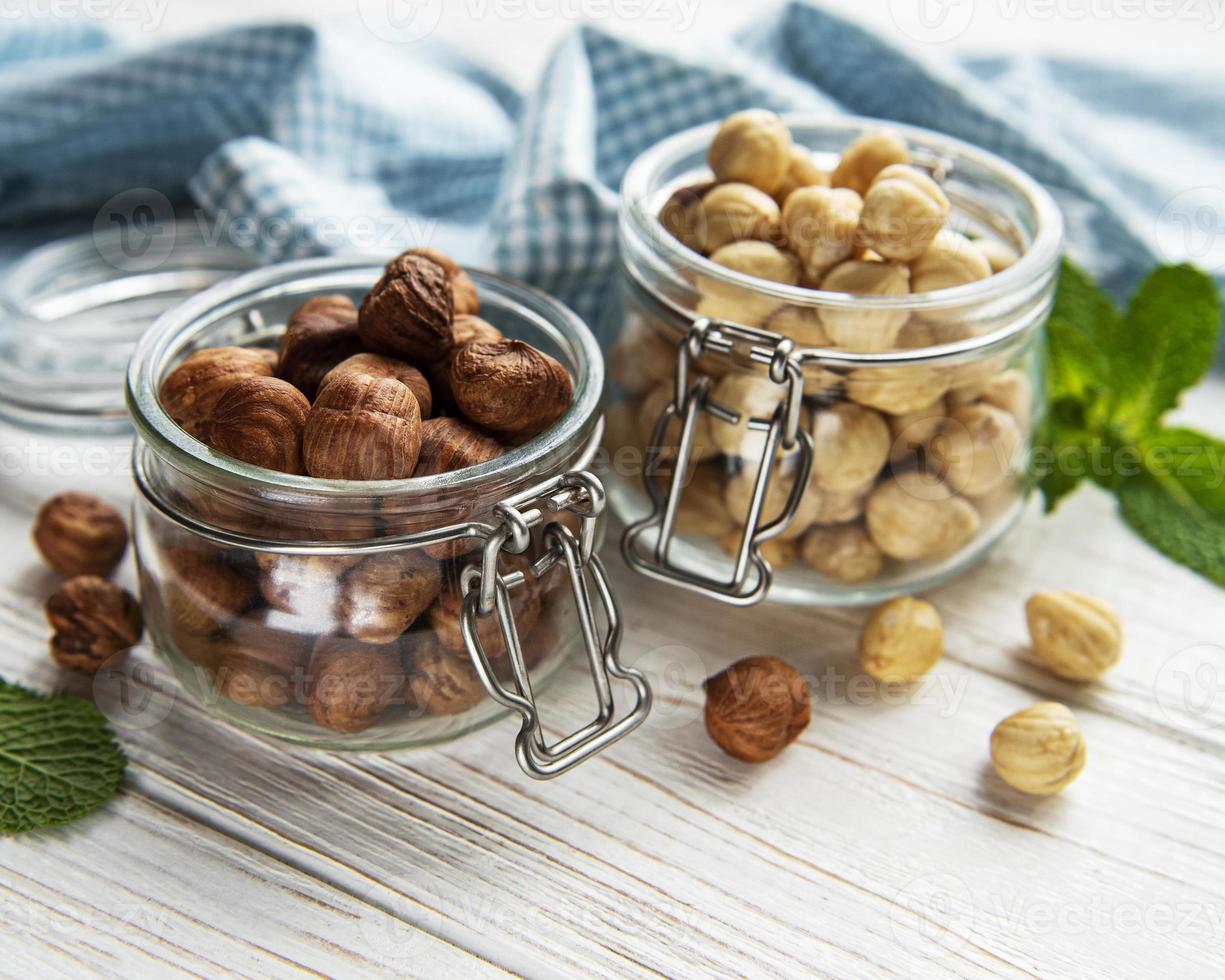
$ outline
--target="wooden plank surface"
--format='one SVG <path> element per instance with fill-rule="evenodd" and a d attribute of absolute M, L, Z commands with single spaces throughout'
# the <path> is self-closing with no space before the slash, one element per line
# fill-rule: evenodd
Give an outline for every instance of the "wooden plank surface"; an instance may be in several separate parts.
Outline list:
<path fill-rule="evenodd" d="M 1215 977 L 1225 971 L 1225 758 L 1225 689 L 1179 690 L 1206 647 L 1225 661 L 1225 609 L 1220 590 L 1154 554 L 1120 525 L 1106 496 L 1085 490 L 1051 519 L 1033 515 L 977 572 L 933 594 L 946 622 L 947 654 L 928 681 L 901 699 L 884 696 L 855 670 L 854 645 L 863 611 L 729 610 L 644 585 L 608 556 L 627 619 L 626 653 L 656 681 L 658 707 L 643 730 L 566 777 L 541 785 L 521 775 L 511 760 L 512 719 L 443 747 L 384 755 L 332 755 L 299 751 L 228 728 L 176 693 L 172 680 L 142 647 L 126 677 L 126 711 L 111 685 L 98 691 L 131 758 L 130 778 L 113 804 L 76 826 L 5 842 L 0 848 L 0 974 L 19 976 L 91 973 L 297 975 L 601 975 Z M 769 766 L 749 767 L 722 756 L 707 739 L 701 720 L 703 678 L 743 655 L 783 655 L 809 675 L 815 697 L 813 722 L 797 743 Z M 90 684 L 60 674 L 47 660 L 40 605 L 54 580 L 38 566 L 25 534 L 37 500 L 82 478 L 70 463 L 56 474 L 7 470 L 0 535 L 10 559 L 0 569 L 0 674 L 32 685 L 90 693 Z M 1068 685 L 1040 669 L 1026 648 L 1021 602 L 1037 587 L 1076 587 L 1099 593 L 1125 611 L 1128 647 L 1120 665 L 1098 685 Z M 1088 770 L 1063 798 L 1035 802 L 1005 788 L 990 771 L 985 743 L 996 721 L 1042 697 L 1063 700 L 1077 712 L 1089 741 Z M 578 721 L 590 708 L 578 670 L 545 698 L 555 726 Z M 1222 416 L 1225 384 L 1215 381 L 1195 394 L 1185 415 L 1203 426 Z M 128 492 L 121 472 L 86 483 L 120 502 Z"/>

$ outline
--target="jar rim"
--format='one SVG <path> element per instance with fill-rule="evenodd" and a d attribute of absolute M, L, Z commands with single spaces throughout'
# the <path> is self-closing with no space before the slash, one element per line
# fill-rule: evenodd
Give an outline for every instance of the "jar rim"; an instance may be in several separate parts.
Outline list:
<path fill-rule="evenodd" d="M 167 414 L 158 394 L 163 373 L 178 354 L 193 327 L 201 327 L 216 315 L 239 315 L 259 299 L 274 295 L 276 288 L 317 281 L 319 294 L 361 282 L 368 289 L 382 274 L 383 266 L 370 264 L 369 258 L 324 257 L 284 263 L 251 272 L 215 285 L 160 316 L 140 340 L 128 367 L 126 400 L 137 434 L 159 454 L 171 457 L 176 466 L 209 485 L 234 479 L 251 488 L 328 499 L 447 497 L 488 484 L 503 476 L 513 477 L 534 465 L 566 457 L 583 442 L 596 423 L 604 382 L 603 365 L 597 340 L 582 319 L 567 306 L 538 289 L 489 271 L 466 269 L 484 299 L 495 297 L 500 305 L 512 307 L 517 315 L 537 322 L 571 346 L 574 395 L 569 408 L 549 430 L 492 460 L 460 470 L 422 477 L 368 481 L 327 479 L 284 473 L 248 464 L 216 451 L 187 433 Z"/>
<path fill-rule="evenodd" d="M 775 283 L 732 270 L 685 246 L 665 229 L 649 205 L 662 186 L 661 173 L 672 164 L 709 144 L 721 123 L 715 122 L 696 126 L 661 140 L 638 156 L 629 167 L 622 182 L 620 232 L 624 240 L 643 245 L 674 268 L 740 289 L 745 289 L 792 306 L 889 311 L 926 312 L 988 302 L 1004 296 L 1039 277 L 1058 260 L 1063 244 L 1063 218 L 1055 200 L 1038 182 L 1016 166 L 989 151 L 935 131 L 881 119 L 860 116 L 830 117 L 792 112 L 781 116 L 791 129 L 813 131 L 824 129 L 862 133 L 885 127 L 900 133 L 912 147 L 919 147 L 939 158 L 956 157 L 973 163 L 1019 194 L 1033 214 L 1035 229 L 1033 240 L 1014 265 L 982 280 L 945 289 L 894 296 L 866 296 Z"/>

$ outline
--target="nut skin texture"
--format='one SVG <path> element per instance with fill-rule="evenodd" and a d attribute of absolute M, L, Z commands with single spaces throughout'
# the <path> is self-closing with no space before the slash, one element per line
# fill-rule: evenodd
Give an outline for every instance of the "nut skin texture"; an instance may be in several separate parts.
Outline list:
<path fill-rule="evenodd" d="M 458 588 L 447 588 L 428 612 L 428 622 L 443 650 L 467 657 L 467 649 L 461 632 L 460 621 L 463 599 Z M 539 583 L 529 572 L 527 583 L 510 591 L 511 605 L 520 642 L 525 643 L 541 618 L 542 606 Z M 487 657 L 492 660 L 506 657 L 506 650 L 497 613 L 477 618 L 477 632 Z M 506 571 L 525 571 L 528 565 L 521 559 L 512 556 L 507 563 Z"/>
<path fill-rule="evenodd" d="M 441 570 L 437 562 L 423 555 L 404 553 L 369 556 L 345 575 L 339 609 L 341 622 L 346 633 L 353 638 L 376 644 L 391 643 L 403 634 L 436 600 L 442 589 Z"/>
<path fill-rule="evenodd" d="M 450 380 L 451 393 L 463 414 L 473 422 L 498 432 L 531 436 L 541 433 L 561 418 L 570 406 L 573 395 L 571 378 L 559 361 L 518 339 L 470 343 L 457 350 L 451 365 Z"/>
<path fill-rule="evenodd" d="M 333 381 L 347 374 L 362 374 L 377 378 L 391 378 L 407 386 L 416 399 L 423 419 L 429 418 L 432 412 L 433 400 L 430 385 L 423 373 L 416 368 L 400 360 L 379 354 L 359 353 L 341 362 L 325 375 L 319 385 L 320 391 Z"/>
<path fill-rule="evenodd" d="M 276 376 L 292 384 L 312 401 L 316 396 L 321 380 L 337 364 L 362 350 L 357 329 L 357 313 L 352 301 L 344 295 L 323 295 L 307 301 L 291 316 L 281 341 Z"/>
<path fill-rule="evenodd" d="M 774 240 L 780 233 L 780 209 L 775 200 L 767 193 L 746 183 L 732 182 L 717 185 L 702 198 L 700 215 L 696 217 L 693 234 L 700 245 L 699 251 L 711 253 L 732 242 L 747 239 Z"/>
<path fill-rule="evenodd" d="M 350 639 L 325 638 L 318 641 L 313 650 L 308 669 L 307 708 L 318 725 L 333 731 L 349 734 L 361 732 L 376 724 L 403 688 L 405 677 L 398 645 L 373 645 Z"/>
<path fill-rule="evenodd" d="M 865 672 L 885 684 L 908 684 L 917 680 L 933 668 L 942 655 L 944 640 L 941 618 L 935 608 L 925 601 L 909 597 L 901 597 L 886 602 L 873 611 L 862 629 L 859 646 L 860 663 Z"/>
<path fill-rule="evenodd" d="M 442 267 L 450 283 L 453 303 L 453 314 L 457 316 L 478 314 L 480 310 L 479 294 L 474 282 L 465 270 L 447 254 L 433 248 L 416 248 L 408 250 L 389 262 L 385 271 L 389 273 L 399 273 L 402 262 L 411 264 L 411 257 L 416 256 L 425 258 Z"/>
<path fill-rule="evenodd" d="M 834 346 L 846 349 L 871 353 L 883 352 L 893 347 L 900 332 L 911 315 L 906 311 L 830 308 L 820 310 L 821 325 Z M 904 266 L 872 261 L 850 260 L 833 267 L 821 281 L 821 289 L 828 291 L 878 297 L 905 296 L 909 291 L 909 272 Z"/>
<path fill-rule="evenodd" d="M 992 273 L 989 262 L 973 242 L 963 235 L 945 228 L 939 232 L 935 239 L 911 265 L 911 289 L 915 294 L 960 286 L 989 277 Z"/>
<path fill-rule="evenodd" d="M 907 165 L 891 165 L 879 173 L 866 193 L 858 230 L 860 243 L 888 259 L 907 262 L 917 259 L 932 243 L 949 218 L 950 202 L 937 184 L 923 173 Z"/>
<path fill-rule="evenodd" d="M 182 428 L 197 439 L 205 438 L 217 400 L 234 381 L 251 376 L 273 376 L 274 370 L 265 351 L 236 347 L 202 349 L 190 355 L 170 373 L 162 383 L 159 394 L 162 405 L 173 420 Z"/>
<path fill-rule="evenodd" d="M 392 378 L 376 378 L 358 374 L 343 376 L 327 386 L 320 394 L 306 422 L 303 440 L 303 458 L 306 470 L 314 478 L 360 480 L 403 479 L 412 475 L 417 463 L 421 441 L 421 417 L 417 400 L 406 386 Z"/>
<path fill-rule="evenodd" d="M 433 637 L 424 634 L 418 640 L 408 661 L 407 678 L 403 694 L 407 704 L 428 715 L 447 716 L 466 712 L 480 704 L 486 698 L 486 693 L 467 655 L 454 653 L 443 649 Z"/>
<path fill-rule="evenodd" d="M 807 148 L 793 144 L 789 152 L 788 167 L 782 182 L 773 193 L 774 198 L 782 207 L 787 199 L 795 190 L 805 187 L 830 185 L 830 175 L 820 168 Z"/>
<path fill-rule="evenodd" d="M 422 437 L 420 453 L 414 475 L 418 477 L 429 476 L 465 469 L 489 461 L 503 454 L 504 450 L 498 441 L 475 427 L 459 419 L 447 417 L 428 420 L 422 424 Z"/>
<path fill-rule="evenodd" d="M 997 774 L 1009 785 L 1025 793 L 1046 796 L 1059 793 L 1080 775 L 1086 763 L 1086 746 L 1082 732 L 1072 712 L 1065 706 L 1056 702 L 1041 702 L 1008 717 L 998 724 L 991 734 L 990 747 L 993 765 Z"/>
<path fill-rule="evenodd" d="M 868 496 L 865 508 L 866 525 L 873 542 L 888 556 L 902 561 L 940 558 L 956 552 L 978 532 L 982 520 L 975 508 L 966 500 L 953 494 L 949 488 L 916 471 L 906 471 L 885 480 Z"/>
<path fill-rule="evenodd" d="M 708 162 L 717 179 L 722 182 L 733 181 L 747 183 L 767 193 L 774 193 L 785 179 L 790 163 L 792 140 L 788 127 L 775 113 L 761 109 L 751 109 L 736 113 L 724 120 L 708 148 Z"/>
<path fill-rule="evenodd" d="M 846 401 L 814 413 L 813 430 L 814 447 L 813 462 L 813 480 L 825 490 L 845 492 L 861 487 L 876 477 L 887 462 L 892 442 L 888 425 L 879 412 Z"/>
<path fill-rule="evenodd" d="M 858 584 L 871 581 L 879 575 L 884 565 L 885 557 L 860 524 L 853 523 L 824 527 L 814 527 L 804 536 L 801 546 L 801 557 L 808 566 L 834 580 L 848 584 Z"/>
<path fill-rule="evenodd" d="M 1020 429 L 1012 415 L 991 405 L 976 403 L 955 409 L 930 443 L 929 453 L 948 485 L 959 492 L 974 497 L 986 495 L 1003 485 L 1008 477 L 1022 439 Z"/>
<path fill-rule="evenodd" d="M 310 642 L 305 635 L 260 627 L 248 633 L 237 629 L 234 634 L 217 638 L 212 645 L 211 657 L 214 671 L 214 684 L 219 694 L 238 704 L 268 709 L 284 708 L 294 700 L 295 685 L 302 680 L 301 675 L 310 652 Z"/>
<path fill-rule="evenodd" d="M 217 402 L 207 440 L 212 449 L 249 464 L 290 474 L 303 474 L 302 441 L 304 428 L 311 409 L 310 403 L 300 391 L 288 382 L 277 378 L 251 377 L 234 382 Z"/>
<path fill-rule="evenodd" d="M 358 318 L 358 335 L 369 350 L 402 358 L 416 364 L 428 364 L 444 354 L 453 344 L 452 324 L 454 305 L 451 281 L 442 265 L 420 254 L 406 253 L 395 260 L 381 279 L 375 284 L 361 305 Z"/>
<path fill-rule="evenodd" d="M 97 576 L 83 575 L 71 578 L 47 601 L 45 609 L 48 621 L 55 632 L 50 645 L 51 656 L 60 667 L 93 675 L 103 666 L 139 642 L 143 629 L 141 610 L 136 598 L 125 590 Z"/>
<path fill-rule="evenodd" d="M 224 627 L 245 611 L 255 597 L 256 586 L 241 573 L 223 562 L 218 554 L 201 551 L 188 547 L 170 549 L 166 554 L 166 583 L 164 601 L 170 612 L 175 628 L 185 634 L 197 636 L 207 635 Z"/>
<path fill-rule="evenodd" d="M 658 385 L 641 401 L 636 420 L 638 436 L 637 445 L 648 451 L 657 449 L 661 459 L 674 459 L 680 439 L 682 424 L 679 418 L 674 417 L 666 429 L 660 446 L 653 445 L 656 424 L 667 405 L 671 403 L 673 396 L 674 382 L 668 381 Z M 690 461 L 696 463 L 709 461 L 718 455 L 719 451 L 713 440 L 711 425 L 712 416 L 706 412 L 700 412 L 695 419 Z"/>
<path fill-rule="evenodd" d="M 754 657 L 741 660 L 706 681 L 705 726 L 712 740 L 727 754 L 747 763 L 762 763 L 774 758 L 806 728 L 810 719 L 810 691 L 807 683 L 795 668 L 775 657 Z"/>
<path fill-rule="evenodd" d="M 1069 680 L 1086 681 L 1099 678 L 1117 663 L 1122 651 L 1123 632 L 1120 618 L 1111 607 L 1097 598 L 1078 592 L 1064 590 L 1038 592 L 1026 602 L 1026 618 L 1033 648 L 1049 669 L 1058 676 Z"/>
<path fill-rule="evenodd" d="M 813 279 L 819 279 L 827 270 L 852 256 L 857 248 L 856 232 L 864 203 L 856 192 L 845 189 L 811 186 L 796 190 L 788 196 L 781 217 L 783 233 L 791 249 L 802 261 L 805 273 Z"/>
<path fill-rule="evenodd" d="M 837 166 L 829 178 L 833 187 L 850 189 L 861 195 L 865 194 L 879 173 L 888 166 L 910 163 L 910 155 L 904 138 L 897 132 L 886 128 L 866 133 L 855 140 L 845 149 Z"/>
<path fill-rule="evenodd" d="M 458 411 L 451 389 L 450 370 L 455 353 L 465 345 L 474 342 L 495 342 L 505 339 L 500 330 L 480 317 L 473 315 L 462 315 L 455 318 L 452 328 L 454 343 L 439 359 L 431 363 L 425 368 L 433 396 L 433 404 L 453 415 Z"/>
<path fill-rule="evenodd" d="M 33 539 L 42 557 L 53 570 L 64 576 L 91 575 L 105 578 L 113 572 L 124 556 L 128 543 L 128 533 L 123 518 L 117 510 L 92 495 L 79 492 L 68 492 L 49 499 L 40 507 L 33 529 Z"/>

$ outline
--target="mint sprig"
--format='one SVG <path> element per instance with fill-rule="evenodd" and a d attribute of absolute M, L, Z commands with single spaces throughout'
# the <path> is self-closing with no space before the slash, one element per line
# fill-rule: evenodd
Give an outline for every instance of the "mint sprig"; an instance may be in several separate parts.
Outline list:
<path fill-rule="evenodd" d="M 90 702 L 67 695 L 45 695 L 0 679 L 0 833 L 14 834 L 41 827 L 68 823 L 79 819 L 111 798 L 120 786 L 127 760 L 106 724 L 105 716 Z"/>
<path fill-rule="evenodd" d="M 1221 301 L 1214 281 L 1189 265 L 1158 267 L 1146 278 L 1123 313 L 1084 271 L 1065 259 L 1048 331 L 1047 379 L 1049 411 L 1036 462 L 1048 512 L 1087 478 L 1117 496 L 1122 516 L 1137 533 L 1168 556 L 1225 586 L 1225 442 L 1191 429 L 1165 426 L 1164 419 L 1186 389 L 1198 383 L 1210 368 L 1221 330 Z"/>

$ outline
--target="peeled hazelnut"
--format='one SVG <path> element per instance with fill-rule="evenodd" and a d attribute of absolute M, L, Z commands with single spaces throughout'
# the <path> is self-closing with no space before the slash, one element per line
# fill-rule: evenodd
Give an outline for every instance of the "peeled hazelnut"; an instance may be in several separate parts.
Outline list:
<path fill-rule="evenodd" d="M 454 316 L 479 314 L 480 308 L 479 294 L 474 282 L 465 270 L 448 255 L 438 250 L 430 248 L 415 248 L 408 250 L 389 262 L 385 271 L 391 274 L 398 274 L 403 266 L 413 266 L 413 257 L 419 256 L 434 262 L 444 270 L 451 287 Z"/>
<path fill-rule="evenodd" d="M 822 574 L 837 581 L 849 584 L 857 584 L 874 580 L 880 573 L 884 564 L 884 556 L 861 525 L 855 523 L 813 528 L 802 539 L 801 556 L 807 565 Z"/>
<path fill-rule="evenodd" d="M 895 415 L 886 415 L 892 441 L 889 461 L 895 465 L 903 464 L 916 456 L 921 450 L 925 450 L 944 425 L 947 413 L 943 399 L 938 399 L 930 405 L 913 411 Z"/>
<path fill-rule="evenodd" d="M 1077 778 L 1085 766 L 1086 748 L 1082 732 L 1072 712 L 1064 705 L 1054 702 L 1041 702 L 1010 716 L 998 724 L 991 735 L 990 746 L 993 765 L 999 777 L 1014 788 L 1035 795 L 1052 795 L 1058 793 Z"/>
<path fill-rule="evenodd" d="M 773 239 L 779 234 L 780 210 L 775 200 L 766 193 L 748 184 L 735 182 L 717 185 L 702 198 L 700 220 L 695 231 L 706 253 L 713 252 L 731 242 L 749 239 Z"/>
<path fill-rule="evenodd" d="M 453 344 L 452 323 L 454 303 L 451 281 L 443 266 L 421 254 L 405 253 L 391 264 L 388 271 L 374 286 L 361 305 L 358 317 L 358 333 L 363 343 L 371 350 L 407 359 L 410 363 L 427 364 L 443 355 Z"/>
<path fill-rule="evenodd" d="M 829 306 L 821 309 L 820 315 L 824 331 L 836 347 L 869 353 L 886 351 L 893 347 L 897 337 L 911 314 L 906 310 L 847 309 Z M 821 290 L 865 296 L 882 297 L 905 296 L 909 291 L 909 271 L 903 266 L 873 261 L 851 260 L 835 266 L 821 281 Z"/>
<path fill-rule="evenodd" d="M 745 762 L 760 763 L 772 759 L 799 736 L 810 722 L 810 693 L 808 684 L 795 668 L 775 657 L 750 657 L 739 661 L 706 681 L 705 723 L 708 734 L 724 752 Z"/>
<path fill-rule="evenodd" d="M 672 193 L 660 212 L 659 218 L 665 229 L 683 244 L 695 251 L 702 252 L 705 248 L 705 219 L 702 208 L 702 200 L 710 190 L 716 186 L 713 181 L 679 188 Z"/>
<path fill-rule="evenodd" d="M 245 378 L 232 384 L 218 400 L 206 441 L 215 450 L 251 465 L 291 474 L 303 474 L 302 455 L 303 430 L 311 410 L 310 402 L 298 389 L 283 379 L 256 376 Z"/>
<path fill-rule="evenodd" d="M 348 636 L 371 643 L 390 643 L 404 633 L 435 601 L 442 589 L 441 570 L 437 562 L 427 556 L 410 553 L 388 553 L 367 557 L 345 575 L 339 607 L 340 622 Z"/>
<path fill-rule="evenodd" d="M 1111 607 L 1097 598 L 1078 592 L 1065 590 L 1040 592 L 1030 597 L 1026 605 L 1027 622 L 1034 649 L 1053 673 L 1066 679 L 1083 681 L 1099 678 L 1119 660 L 1122 648 L 1122 627 L 1119 617 Z"/>
<path fill-rule="evenodd" d="M 759 550 L 763 558 L 776 571 L 793 566 L 799 560 L 800 548 L 799 540 L 793 539 L 775 538 L 760 543 Z M 718 539 L 718 545 L 728 556 L 737 558 L 743 542 L 744 531 L 741 527 L 724 532 Z"/>
<path fill-rule="evenodd" d="M 859 653 L 861 665 L 867 674 L 886 684 L 905 684 L 914 682 L 928 672 L 939 660 L 943 651 L 944 637 L 941 619 L 935 608 L 925 601 L 909 597 L 901 597 L 889 601 L 874 609 L 860 635 Z"/>
<path fill-rule="evenodd" d="M 934 346 L 943 342 L 942 338 L 938 337 L 931 321 L 921 316 L 916 315 L 911 317 L 899 332 L 895 340 L 895 347 L 900 350 L 914 350 Z"/>
<path fill-rule="evenodd" d="M 781 215 L 783 233 L 790 248 L 800 259 L 807 275 L 818 279 L 829 268 L 852 256 L 856 249 L 856 230 L 860 219 L 863 203 L 859 195 L 851 190 L 813 186 L 798 189 L 789 195 Z"/>
<path fill-rule="evenodd" d="M 702 277 L 698 284 L 700 298 L 696 308 L 699 315 L 753 326 L 759 326 L 779 305 L 777 299 L 762 295 L 753 288 L 722 282 L 710 277 Z M 791 285 L 798 283 L 800 270 L 797 257 L 767 242 L 746 240 L 729 243 L 711 254 L 711 261 L 743 274 L 768 281 Z"/>
<path fill-rule="evenodd" d="M 852 403 L 841 403 L 814 413 L 812 430 L 814 440 L 813 479 L 820 488 L 832 491 L 848 491 L 862 487 L 876 477 L 887 462 L 892 441 L 887 423 L 877 411 Z"/>
<path fill-rule="evenodd" d="M 335 365 L 361 350 L 357 326 L 357 312 L 352 301 L 345 295 L 325 295 L 312 298 L 293 313 L 282 337 L 276 375 L 297 388 L 309 399 L 314 399 L 322 379 Z"/>
<path fill-rule="evenodd" d="M 855 402 L 887 413 L 901 415 L 927 407 L 942 397 L 949 389 L 950 377 L 947 371 L 941 368 L 911 367 L 862 367 L 851 372 L 846 383 L 846 395 Z"/>
<path fill-rule="evenodd" d="M 907 471 L 887 479 L 868 495 L 865 509 L 867 529 L 873 541 L 886 555 L 899 560 L 935 559 L 950 555 L 968 542 L 978 531 L 980 524 L 979 514 L 968 501 L 954 495 L 949 488 L 916 471 Z"/>
<path fill-rule="evenodd" d="M 421 440 L 421 420 L 418 402 L 406 386 L 391 378 L 375 378 L 365 375 L 344 375 L 327 386 L 320 394 L 306 422 L 303 440 L 303 458 L 307 472 L 313 477 L 350 480 L 404 479 L 412 475 L 417 463 Z"/>
<path fill-rule="evenodd" d="M 1015 264 L 1021 258 L 1016 250 L 1003 242 L 993 239 L 978 239 L 974 243 L 987 260 L 993 274 L 1001 272 Z"/>
<path fill-rule="evenodd" d="M 839 523 L 854 519 L 861 515 L 866 487 L 846 492 L 823 491 L 811 478 L 801 497 L 795 514 L 789 526 L 778 535 L 778 540 L 788 540 L 801 537 L 813 524 Z M 723 495 L 724 505 L 738 528 L 745 525 L 756 479 L 756 468 L 745 466 L 726 478 Z M 776 462 L 768 484 L 761 514 L 761 524 L 771 523 L 783 513 L 795 482 L 796 474 L 786 459 Z"/>
<path fill-rule="evenodd" d="M 429 383 L 420 370 L 404 362 L 384 355 L 369 353 L 358 353 L 339 363 L 325 375 L 319 385 L 319 391 L 341 376 L 349 374 L 362 374 L 376 378 L 391 378 L 407 386 L 416 399 L 423 419 L 429 418 L 432 410 L 432 395 Z"/>
<path fill-rule="evenodd" d="M 676 364 L 676 348 L 665 339 L 661 332 L 642 319 L 634 316 L 614 343 L 608 355 L 609 376 L 629 396 L 643 395 L 674 376 Z"/>
<path fill-rule="evenodd" d="M 918 258 L 933 241 L 948 219 L 951 205 L 941 188 L 929 177 L 913 167 L 896 164 L 887 167 L 878 174 L 866 193 L 858 230 L 860 243 L 888 259 L 908 262 Z"/>
<path fill-rule="evenodd" d="M 432 636 L 424 635 L 416 642 L 408 661 L 407 676 L 404 692 L 406 702 L 430 715 L 442 716 L 459 714 L 473 709 L 486 698 L 486 692 L 468 656 L 444 650 Z"/>
<path fill-rule="evenodd" d="M 831 185 L 840 188 L 848 188 L 861 195 L 865 194 L 879 173 L 888 166 L 909 163 L 910 157 L 906 142 L 899 133 L 888 129 L 880 129 L 863 134 L 851 143 L 843 152 L 840 160 L 830 178 Z"/>
<path fill-rule="evenodd" d="M 749 422 L 754 419 L 771 420 L 786 395 L 786 386 L 777 384 L 762 374 L 737 373 L 727 375 L 714 384 L 709 397 L 711 401 L 740 415 L 740 421 L 734 424 L 710 415 L 710 437 L 717 449 L 728 456 L 756 461 L 760 459 L 764 451 L 767 434 L 764 430 L 750 429 Z"/>
<path fill-rule="evenodd" d="M 175 627 L 185 633 L 199 636 L 214 632 L 224 627 L 250 606 L 255 594 L 255 586 L 247 577 L 224 562 L 220 553 L 208 552 L 182 546 L 165 552 L 165 605 L 169 610 Z"/>
<path fill-rule="evenodd" d="M 992 274 L 990 265 L 975 243 L 963 235 L 948 229 L 940 231 L 932 242 L 911 264 L 911 292 L 920 293 L 955 287 L 987 278 Z"/>
<path fill-rule="evenodd" d="M 983 402 L 1007 412 L 1015 420 L 1022 431 L 1027 430 L 1031 423 L 1033 400 L 1033 386 L 1028 374 L 1019 370 L 1008 370 L 989 380 L 983 387 L 980 398 Z"/>
<path fill-rule="evenodd" d="M 426 421 L 422 425 L 422 437 L 420 453 L 414 476 L 428 476 L 465 469 L 491 460 L 503 454 L 503 448 L 499 442 L 475 427 L 459 419 L 443 417 Z"/>
<path fill-rule="evenodd" d="M 993 406 L 979 403 L 956 408 L 950 415 L 928 447 L 929 455 L 950 487 L 969 496 L 981 496 L 989 493 L 1003 484 L 1011 471 L 1022 439 L 1018 425 L 1010 414 Z"/>
<path fill-rule="evenodd" d="M 789 166 L 792 137 L 786 124 L 775 113 L 761 109 L 750 109 L 731 115 L 722 123 L 709 147 L 708 162 L 719 182 L 738 181 L 752 185 L 767 193 L 773 193 L 784 180 Z"/>
<path fill-rule="evenodd" d="M 324 728 L 343 733 L 358 733 L 375 724 L 400 693 L 405 679 L 398 645 L 373 645 L 351 639 L 323 638 L 318 641 L 311 656 L 308 671 L 307 706 L 314 720 Z"/>
<path fill-rule="evenodd" d="M 821 348 L 830 347 L 830 340 L 821 323 L 820 314 L 816 309 L 792 305 L 784 305 L 775 309 L 766 319 L 763 324 L 765 329 L 790 338 L 800 347 Z M 808 393 L 806 381 L 806 394 Z"/>
<path fill-rule="evenodd" d="M 535 435 L 550 427 L 562 417 L 570 406 L 573 394 L 572 382 L 566 370 L 558 361 L 528 344 L 517 340 L 504 340 L 490 343 L 469 343 L 457 351 L 451 364 L 450 387 L 458 407 L 471 421 L 499 432 Z"/>
<path fill-rule="evenodd" d="M 68 492 L 49 499 L 40 507 L 33 529 L 33 539 L 44 560 L 59 574 L 64 576 L 85 575 L 108 577 L 123 559 L 128 543 L 128 533 L 123 518 L 117 510 L 92 495 L 79 492 Z"/>
<path fill-rule="evenodd" d="M 264 351 L 235 347 L 220 347 L 197 351 L 188 357 L 166 377 L 160 388 L 159 396 L 164 409 L 179 426 L 197 439 L 206 435 L 216 403 L 224 392 L 234 381 L 251 376 L 271 376 L 274 372 Z"/>
<path fill-rule="evenodd" d="M 820 168 L 807 148 L 793 144 L 789 153 L 787 170 L 781 183 L 772 194 L 781 207 L 792 192 L 801 188 L 815 186 L 830 186 L 830 175 Z"/>
<path fill-rule="evenodd" d="M 722 498 L 725 480 L 721 467 L 712 464 L 695 467 L 682 488 L 682 496 L 677 508 L 675 527 L 676 534 L 687 536 L 707 536 L 717 538 L 734 529 L 734 523 L 724 506 Z M 661 476 L 660 481 L 667 486 L 670 482 L 667 477 Z"/>
<path fill-rule="evenodd" d="M 68 579 L 46 603 L 46 616 L 55 634 L 51 641 L 51 655 L 60 667 L 90 674 L 96 673 L 103 665 L 139 642 L 143 630 L 141 610 L 137 600 L 127 591 L 97 576 L 81 575 Z"/>
<path fill-rule="evenodd" d="M 680 439 L 682 422 L 675 416 L 667 429 L 661 446 L 652 446 L 655 427 L 662 413 L 673 397 L 673 381 L 667 381 L 654 388 L 641 403 L 637 420 L 638 444 L 645 450 L 659 450 L 661 458 L 668 459 L 675 458 Z M 690 462 L 699 463 L 712 459 L 720 453 L 712 434 L 713 415 L 705 411 L 699 411 L 695 419 Z"/>

